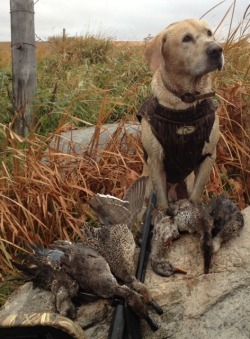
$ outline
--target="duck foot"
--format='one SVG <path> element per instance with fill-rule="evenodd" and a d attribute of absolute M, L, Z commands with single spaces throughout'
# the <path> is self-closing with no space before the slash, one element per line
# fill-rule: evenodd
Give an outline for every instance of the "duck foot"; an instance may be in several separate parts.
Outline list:
<path fill-rule="evenodd" d="M 168 277 L 176 273 L 186 274 L 187 272 L 187 271 L 183 269 L 178 267 L 174 267 L 170 262 L 164 259 L 154 258 L 152 259 L 151 260 L 151 265 L 154 272 L 161 276 Z"/>
<path fill-rule="evenodd" d="M 163 314 L 163 310 L 159 304 L 154 300 L 150 300 L 152 301 L 147 304 L 154 308 L 159 315 L 162 315 Z"/>
<path fill-rule="evenodd" d="M 145 319 L 153 331 L 157 331 L 159 329 L 159 325 L 157 323 L 151 316 L 147 316 Z"/>

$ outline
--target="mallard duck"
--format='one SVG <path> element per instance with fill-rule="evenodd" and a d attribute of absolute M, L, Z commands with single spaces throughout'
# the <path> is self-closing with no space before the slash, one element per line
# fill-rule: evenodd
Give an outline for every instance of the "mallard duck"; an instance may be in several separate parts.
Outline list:
<path fill-rule="evenodd" d="M 61 269 L 61 260 L 64 256 L 63 251 L 47 249 L 34 245 L 29 244 L 28 248 L 32 249 L 32 253 L 25 253 L 12 259 L 13 264 L 18 270 L 22 272 L 33 282 L 35 286 L 50 291 L 54 294 L 56 310 L 62 315 L 74 319 L 76 316 L 76 308 L 71 299 L 76 296 L 78 292 L 78 283 L 67 273 Z"/>
<path fill-rule="evenodd" d="M 234 237 L 239 236 L 239 234 L 244 225 L 244 219 L 242 214 L 240 210 L 237 205 L 224 195 L 213 197 L 209 205 L 209 211 L 214 221 L 214 227 L 212 231 L 213 243 L 213 251 L 214 253 L 218 251 L 222 244 L 228 241 Z"/>
<path fill-rule="evenodd" d="M 126 193 L 123 200 L 117 198 L 109 195 L 96 194 L 89 202 L 90 205 L 96 213 L 99 220 L 102 225 L 97 228 L 84 228 L 83 233 L 85 237 L 84 243 L 95 249 L 106 259 L 110 266 L 112 273 L 119 279 L 139 293 L 143 296 L 146 303 L 152 300 L 151 294 L 146 286 L 135 278 L 135 262 L 136 246 L 131 229 L 137 217 L 143 206 L 146 182 L 146 177 L 139 177 L 132 185 Z"/>

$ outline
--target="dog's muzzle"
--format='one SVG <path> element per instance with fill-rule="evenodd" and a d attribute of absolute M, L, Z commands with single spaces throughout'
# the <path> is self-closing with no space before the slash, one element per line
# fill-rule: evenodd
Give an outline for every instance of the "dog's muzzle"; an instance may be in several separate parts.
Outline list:
<path fill-rule="evenodd" d="M 206 50 L 206 53 L 208 57 L 209 62 L 211 67 L 215 69 L 221 70 L 223 66 L 224 60 L 223 54 L 223 50 L 221 46 L 215 43 L 210 43 Z"/>

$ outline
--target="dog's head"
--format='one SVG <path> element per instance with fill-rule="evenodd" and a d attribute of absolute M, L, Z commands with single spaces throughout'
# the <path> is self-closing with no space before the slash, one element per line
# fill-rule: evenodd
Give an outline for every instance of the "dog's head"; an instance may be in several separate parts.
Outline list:
<path fill-rule="evenodd" d="M 168 72 L 173 70 L 181 75 L 189 75 L 195 77 L 204 75 L 217 69 L 221 70 L 224 63 L 224 58 L 221 46 L 216 42 L 212 32 L 207 23 L 196 19 L 188 19 L 183 21 L 174 23 L 169 26 L 161 33 L 151 40 L 145 51 L 146 58 L 152 70 L 155 71 L 160 68 L 162 68 Z"/>

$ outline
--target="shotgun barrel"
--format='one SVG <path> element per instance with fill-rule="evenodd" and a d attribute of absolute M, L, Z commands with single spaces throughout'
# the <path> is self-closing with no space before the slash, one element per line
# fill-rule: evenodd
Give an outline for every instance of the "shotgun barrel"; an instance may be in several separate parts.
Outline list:
<path fill-rule="evenodd" d="M 115 303 L 116 305 L 113 314 L 108 336 L 108 339 L 142 339 L 142 335 L 140 325 L 140 319 L 122 298 L 115 298 Z M 144 283 L 146 271 L 150 250 L 150 245 L 152 230 L 153 226 L 151 220 L 152 212 L 156 202 L 156 192 L 153 190 L 150 195 L 144 223 L 142 241 L 136 272 L 136 278 Z M 158 329 L 157 323 L 150 317 L 146 319 L 151 327 L 154 331 Z M 157 312 L 162 314 L 161 310 Z"/>

